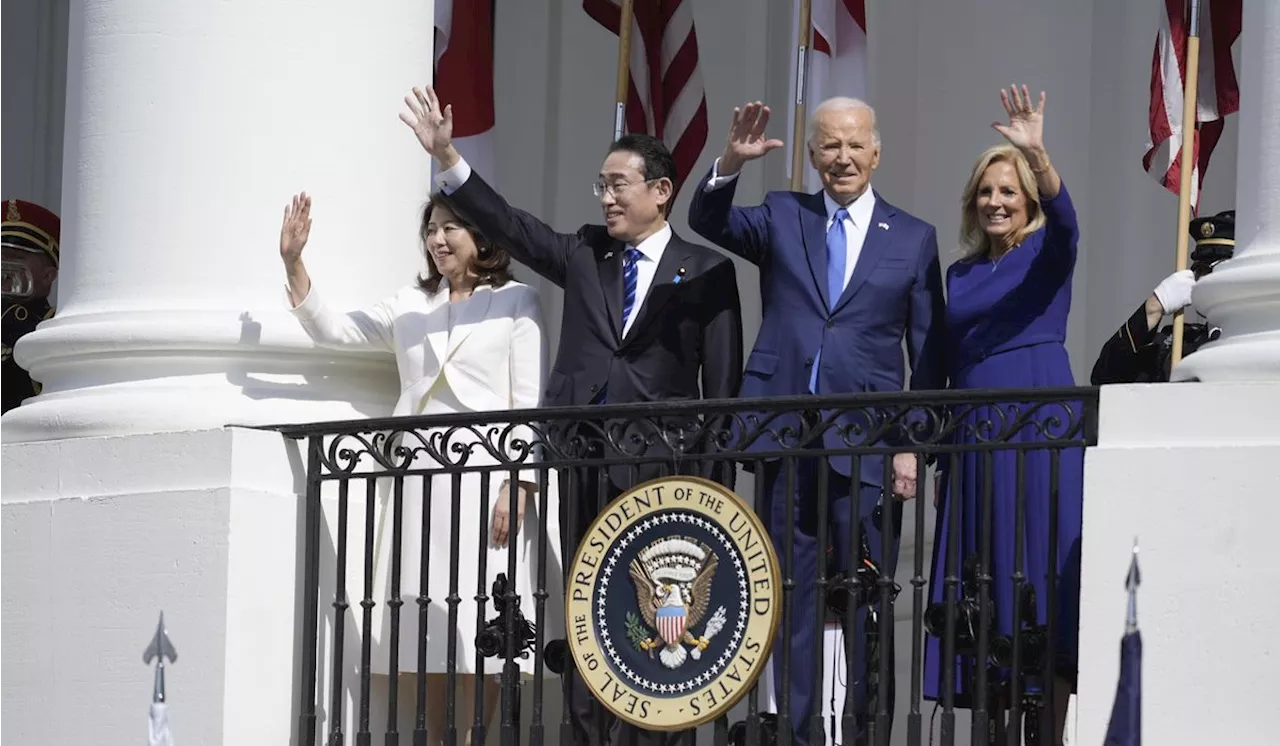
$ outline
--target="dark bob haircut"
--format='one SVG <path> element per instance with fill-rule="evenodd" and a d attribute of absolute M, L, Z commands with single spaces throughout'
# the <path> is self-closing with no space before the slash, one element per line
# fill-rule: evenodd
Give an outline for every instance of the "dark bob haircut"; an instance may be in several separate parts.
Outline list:
<path fill-rule="evenodd" d="M 514 279 L 511 269 L 511 257 L 504 248 L 488 239 L 471 223 L 462 214 L 451 197 L 441 192 L 432 195 L 423 210 L 419 234 L 423 243 L 428 272 L 425 277 L 419 276 L 418 285 L 428 293 L 438 292 L 442 277 L 429 251 L 425 249 L 428 238 L 428 228 L 437 205 L 451 211 L 459 224 L 468 231 L 477 246 L 477 255 L 472 267 L 478 278 L 477 286 L 486 285 L 496 288 L 501 287 Z"/>

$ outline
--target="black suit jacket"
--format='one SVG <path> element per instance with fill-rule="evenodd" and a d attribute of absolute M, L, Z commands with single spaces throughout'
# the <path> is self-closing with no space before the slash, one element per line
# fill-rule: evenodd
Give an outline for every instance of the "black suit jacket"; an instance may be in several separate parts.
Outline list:
<path fill-rule="evenodd" d="M 1126 322 L 1104 345 L 1092 371 L 1091 382 L 1094 386 L 1121 383 L 1169 382 L 1172 358 L 1172 325 L 1157 330 L 1147 328 L 1145 303 L 1140 305 Z M 1189 355 L 1204 344 L 1218 338 L 1220 331 L 1205 324 L 1185 323 L 1184 328 L 1183 354 Z"/>
<path fill-rule="evenodd" d="M 32 380 L 26 370 L 19 366 L 13 356 L 13 349 L 20 338 L 35 330 L 39 323 L 53 316 L 53 310 L 44 297 L 23 302 L 15 302 L 6 305 L 3 312 L 3 363 L 0 387 L 3 391 L 3 413 L 17 407 L 25 400 L 39 393 L 40 385 Z"/>
<path fill-rule="evenodd" d="M 514 258 L 565 290 L 559 350 L 543 394 L 546 405 L 589 405 L 607 385 L 607 403 L 627 403 L 736 397 L 741 379 L 743 344 L 740 301 L 733 262 L 713 249 L 686 241 L 673 233 L 659 263 L 651 287 L 627 336 L 622 337 L 623 273 L 623 243 L 609 236 L 604 226 L 586 224 L 574 234 L 558 233 L 528 212 L 513 208 L 475 172 L 451 194 L 460 211 L 482 234 L 505 247 Z M 722 476 L 719 470 L 700 469 L 710 477 Z M 614 479 L 621 487 L 620 470 L 614 469 Z M 642 468 L 641 479 L 653 472 Z"/>

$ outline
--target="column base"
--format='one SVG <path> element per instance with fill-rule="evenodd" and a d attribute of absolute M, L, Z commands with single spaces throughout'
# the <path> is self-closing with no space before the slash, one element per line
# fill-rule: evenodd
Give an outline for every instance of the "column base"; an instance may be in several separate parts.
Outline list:
<path fill-rule="evenodd" d="M 1280 565 L 1275 560 L 1276 528 L 1280 523 L 1280 472 L 1274 467 L 1280 460 L 1280 386 L 1279 382 L 1229 386 L 1161 384 L 1102 387 L 1099 443 L 1086 454 L 1083 528 L 1079 690 L 1079 743 L 1103 743 L 1114 700 L 1127 601 L 1125 581 L 1135 538 L 1138 542 L 1141 580 L 1137 601 L 1139 627 L 1143 636 L 1143 741 L 1164 744 L 1223 743 L 1267 743 L 1274 737 L 1269 694 L 1280 685 L 1280 675 L 1266 653 L 1275 647 L 1274 620 L 1280 618 L 1280 600 L 1272 590 L 1280 583 Z"/>
<path fill-rule="evenodd" d="M 154 669 L 141 661 L 162 610 L 178 659 L 166 668 L 166 693 L 175 741 L 213 744 L 290 743 L 296 720 L 299 593 L 302 567 L 301 534 L 305 452 L 277 434 L 263 431 L 225 429 L 3 445 L 3 612 L 5 669 L 2 712 L 6 743 L 138 743 L 152 693 Z"/>
<path fill-rule="evenodd" d="M 1212 322 L 1223 329 L 1222 338 L 1201 348 L 1187 357 L 1173 370 L 1171 378 L 1176 381 L 1196 380 L 1211 382 L 1280 381 L 1280 253 L 1262 250 L 1256 243 L 1249 252 L 1219 266 L 1214 272 L 1197 283 L 1194 303 Z"/>
<path fill-rule="evenodd" d="M 17 344 L 18 361 L 43 385 L 42 393 L 3 416 L 4 442 L 18 442 L 216 428 L 227 426 L 351 419 L 391 415 L 399 388 L 393 354 L 322 349 L 315 346 L 288 312 L 162 311 L 77 314 L 51 319 Z"/>

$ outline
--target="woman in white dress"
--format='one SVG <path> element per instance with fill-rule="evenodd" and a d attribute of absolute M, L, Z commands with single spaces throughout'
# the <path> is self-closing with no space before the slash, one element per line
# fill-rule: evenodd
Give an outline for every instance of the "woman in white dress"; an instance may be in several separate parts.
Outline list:
<path fill-rule="evenodd" d="M 303 192 L 285 208 L 280 247 L 292 310 L 312 339 L 323 346 L 388 350 L 396 355 L 401 387 L 396 416 L 537 408 L 548 361 L 536 290 L 512 280 L 508 252 L 484 238 L 457 214 L 446 195 L 435 194 L 422 211 L 421 229 L 428 274 L 368 309 L 342 313 L 329 307 L 311 282 L 301 258 L 311 228 L 311 198 Z M 475 672 L 478 589 L 488 594 L 498 573 L 508 573 L 508 539 L 515 537 L 518 567 L 514 582 L 524 616 L 533 623 L 539 532 L 536 471 L 519 472 L 516 518 L 510 520 L 509 471 L 490 471 L 487 515 L 482 516 L 481 478 L 472 471 L 463 477 L 457 503 L 461 506 L 457 545 L 449 542 L 455 478 L 444 474 L 432 476 L 428 585 L 427 656 L 426 660 L 429 730 L 435 740 L 444 732 L 451 564 L 456 555 L 457 577 L 456 670 L 460 675 Z M 405 676 L 417 673 L 419 568 L 421 563 L 422 483 L 406 477 L 403 492 L 398 671 Z M 556 494 L 550 490 L 547 513 L 547 583 L 559 586 L 560 566 Z M 376 550 L 380 586 L 389 598 L 391 511 L 383 504 Z M 458 675 L 457 723 L 462 731 L 473 719 L 475 690 L 474 676 Z M 485 712 L 493 714 L 502 659 L 486 661 Z M 470 466 L 498 463 L 483 447 L 475 446 L 466 462 Z M 373 673 L 387 674 L 389 651 L 373 657 Z M 486 536 L 484 586 L 478 580 L 481 535 Z M 475 435 L 466 430 L 453 432 L 448 443 L 475 442 Z M 378 638 L 388 638 L 389 614 L 381 613 Z M 421 453 L 412 468 L 429 468 L 436 464 Z M 533 431 L 519 425 L 514 437 L 528 441 Z M 493 598 L 484 610 L 484 622 L 496 616 Z M 518 661 L 524 674 L 532 671 L 532 656 Z M 407 446 L 418 445 L 411 436 L 401 441 Z"/>

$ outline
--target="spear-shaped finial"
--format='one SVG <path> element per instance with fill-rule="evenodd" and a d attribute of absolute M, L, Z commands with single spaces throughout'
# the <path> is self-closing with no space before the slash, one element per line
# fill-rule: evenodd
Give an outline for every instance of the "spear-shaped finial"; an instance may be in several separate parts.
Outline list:
<path fill-rule="evenodd" d="M 163 610 L 161 611 L 157 628 L 154 637 L 144 652 L 143 657 L 144 663 L 149 665 L 153 659 L 157 661 L 153 691 L 153 702 L 161 703 L 165 702 L 165 682 L 164 677 L 165 661 L 166 657 L 170 663 L 176 662 L 177 654 L 168 637 L 164 622 Z"/>
<path fill-rule="evenodd" d="M 1128 605 L 1126 629 L 1129 634 L 1137 630 L 1137 617 L 1136 594 L 1141 581 L 1138 560 L 1139 547 L 1137 538 L 1135 537 L 1132 551 L 1131 562 L 1127 574 L 1125 583 L 1128 594 Z"/>

